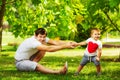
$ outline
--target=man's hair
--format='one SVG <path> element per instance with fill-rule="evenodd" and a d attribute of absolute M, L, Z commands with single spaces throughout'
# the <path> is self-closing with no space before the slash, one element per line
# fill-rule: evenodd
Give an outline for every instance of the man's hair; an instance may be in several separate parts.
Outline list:
<path fill-rule="evenodd" d="M 100 32 L 100 29 L 96 28 L 92 28 L 91 27 L 90 34 L 93 34 L 94 31 L 96 31 Z"/>
<path fill-rule="evenodd" d="M 43 35 L 47 35 L 47 33 L 45 29 L 43 28 L 37 28 L 39 29 L 35 30 L 35 34 L 36 36 L 40 34 Z"/>

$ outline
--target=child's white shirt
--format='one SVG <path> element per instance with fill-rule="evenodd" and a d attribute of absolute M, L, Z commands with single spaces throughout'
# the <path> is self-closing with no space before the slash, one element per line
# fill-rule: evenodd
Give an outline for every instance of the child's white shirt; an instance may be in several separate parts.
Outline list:
<path fill-rule="evenodd" d="M 97 54 L 97 52 L 98 48 L 102 48 L 102 44 L 100 40 L 97 40 L 97 41 L 92 38 L 89 38 L 86 40 L 87 46 L 84 54 L 88 56 L 96 56 Z"/>

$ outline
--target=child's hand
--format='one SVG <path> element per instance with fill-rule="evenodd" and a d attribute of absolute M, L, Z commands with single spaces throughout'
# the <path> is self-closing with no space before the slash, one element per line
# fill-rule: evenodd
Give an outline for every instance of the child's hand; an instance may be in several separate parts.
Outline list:
<path fill-rule="evenodd" d="M 95 60 L 100 61 L 100 58 L 98 57 L 95 58 L 97 59 Z"/>

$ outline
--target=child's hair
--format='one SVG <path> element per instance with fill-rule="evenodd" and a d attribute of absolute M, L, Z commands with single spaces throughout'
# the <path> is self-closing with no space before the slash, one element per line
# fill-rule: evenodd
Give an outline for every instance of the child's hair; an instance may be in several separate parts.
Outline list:
<path fill-rule="evenodd" d="M 96 28 L 92 28 L 90 32 L 90 34 L 93 34 L 94 31 L 96 31 L 100 32 L 100 29 Z"/>
<path fill-rule="evenodd" d="M 40 34 L 43 35 L 45 35 L 43 34 L 47 35 L 47 33 L 44 28 L 38 28 L 35 32 L 35 34 L 36 36 Z"/>

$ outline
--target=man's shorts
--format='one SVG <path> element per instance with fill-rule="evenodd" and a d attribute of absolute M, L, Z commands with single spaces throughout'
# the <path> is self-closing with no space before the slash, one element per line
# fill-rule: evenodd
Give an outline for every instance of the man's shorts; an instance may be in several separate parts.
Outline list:
<path fill-rule="evenodd" d="M 38 63 L 33 61 L 27 60 L 23 60 L 19 61 L 16 61 L 16 66 L 18 70 L 23 71 L 34 71 L 35 70 Z"/>
<path fill-rule="evenodd" d="M 84 55 L 81 62 L 80 61 L 80 65 L 84 66 L 85 65 L 89 62 L 93 62 L 96 66 L 101 64 L 100 63 L 100 62 L 96 60 L 96 56 L 90 56 Z"/>

